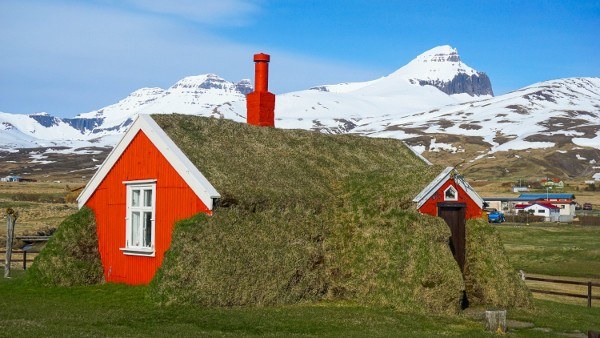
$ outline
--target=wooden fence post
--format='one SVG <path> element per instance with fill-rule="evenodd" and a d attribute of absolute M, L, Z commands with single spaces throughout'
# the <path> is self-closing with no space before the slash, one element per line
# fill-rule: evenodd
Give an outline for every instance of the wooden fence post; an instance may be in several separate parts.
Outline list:
<path fill-rule="evenodd" d="M 589 281 L 587 287 L 588 285 L 588 304 L 587 304 L 591 309 L 592 305 L 592 283 L 593 282 Z"/>
<path fill-rule="evenodd" d="M 11 261 L 12 251 L 12 245 L 14 234 L 14 228 L 16 221 L 18 217 L 18 212 L 16 212 L 11 208 L 6 209 L 7 219 L 7 237 L 6 242 L 7 248 L 6 250 L 5 261 L 4 278 L 9 278 L 10 272 Z"/>

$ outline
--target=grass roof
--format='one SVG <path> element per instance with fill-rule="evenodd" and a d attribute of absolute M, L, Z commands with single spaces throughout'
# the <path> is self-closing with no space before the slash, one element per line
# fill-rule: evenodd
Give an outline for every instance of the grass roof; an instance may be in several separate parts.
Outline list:
<path fill-rule="evenodd" d="M 464 285 L 458 268 L 447 245 L 449 231 L 443 220 L 418 214 L 410 200 L 437 175 L 441 168 L 426 165 L 400 141 L 347 135 L 327 135 L 316 132 L 257 127 L 225 120 L 179 115 L 152 116 L 221 194 L 223 198 L 213 216 L 200 215 L 177 225 L 170 250 L 151 286 L 151 296 L 163 303 L 192 303 L 214 306 L 285 304 L 326 299 L 345 299 L 373 304 L 383 304 L 397 308 L 430 310 L 436 312 L 453 312 L 457 310 Z"/>
<path fill-rule="evenodd" d="M 426 165 L 398 140 L 369 138 L 349 135 L 329 135 L 303 130 L 286 130 L 253 126 L 228 120 L 181 115 L 152 115 L 156 121 L 206 177 L 223 197 L 223 204 L 235 204 L 248 209 L 275 207 L 281 208 L 296 205 L 311 208 L 319 208 L 329 204 L 338 197 L 338 186 L 352 176 L 379 173 L 387 175 L 402 174 L 402 181 L 398 181 L 395 187 L 386 187 L 395 191 L 394 203 L 408 203 L 440 170 Z M 373 195 L 368 198 L 379 198 L 390 191 L 372 191 Z M 373 189 L 367 185 L 366 189 Z"/>

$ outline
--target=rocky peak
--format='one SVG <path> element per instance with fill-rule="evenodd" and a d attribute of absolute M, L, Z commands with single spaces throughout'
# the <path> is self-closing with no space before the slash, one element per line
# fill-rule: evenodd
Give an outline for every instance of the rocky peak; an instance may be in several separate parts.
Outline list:
<path fill-rule="evenodd" d="M 418 56 L 405 66 L 395 72 L 390 76 L 403 78 L 409 80 L 411 83 L 423 86 L 430 85 L 435 87 L 447 94 L 460 94 L 465 93 L 472 96 L 489 95 L 493 96 L 493 92 L 490 80 L 487 75 L 474 69 L 463 63 L 456 49 L 448 45 L 433 48 L 423 53 Z"/>
<path fill-rule="evenodd" d="M 457 49 L 452 47 L 448 45 L 444 45 L 433 48 L 421 54 L 415 58 L 415 61 L 418 61 L 426 63 L 429 62 L 461 62 Z"/>
<path fill-rule="evenodd" d="M 253 91 L 253 87 L 252 82 L 248 79 L 242 79 L 241 81 L 235 84 L 236 90 L 245 95 Z"/>
<path fill-rule="evenodd" d="M 245 94 L 248 92 L 252 91 L 252 86 L 249 80 L 245 79 L 237 83 L 230 82 L 214 74 L 203 74 L 205 75 L 189 76 L 179 81 L 169 88 L 169 91 L 191 92 L 209 90 L 213 89 L 218 90 L 222 90 L 228 92 L 237 92 L 241 94 Z"/>

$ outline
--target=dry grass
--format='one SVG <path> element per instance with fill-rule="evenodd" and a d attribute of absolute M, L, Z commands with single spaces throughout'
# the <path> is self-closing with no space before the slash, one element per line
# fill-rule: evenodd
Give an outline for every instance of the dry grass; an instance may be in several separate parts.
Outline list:
<path fill-rule="evenodd" d="M 531 294 L 524 283 L 518 276 L 516 271 L 509 261 L 501 240 L 495 228 L 483 220 L 468 220 L 467 225 L 467 233 L 465 279 L 469 301 L 474 304 L 487 304 L 499 307 L 531 307 L 533 303 Z"/>
<path fill-rule="evenodd" d="M 55 228 L 68 216 L 76 212 L 78 207 L 74 204 L 61 202 L 59 198 L 64 197 L 66 192 L 64 184 L 40 182 L 9 183 L 5 182 L 0 182 L 0 209 L 2 212 L 2 220 L 5 216 L 4 209 L 10 207 L 19 212 L 19 217 L 16 224 L 15 231 L 15 235 L 18 236 L 25 234 L 30 234 L 42 229 Z M 0 245 L 4 245 L 6 236 L 6 226 L 0 226 Z M 49 201 L 56 201 L 59 203 L 54 203 Z"/>

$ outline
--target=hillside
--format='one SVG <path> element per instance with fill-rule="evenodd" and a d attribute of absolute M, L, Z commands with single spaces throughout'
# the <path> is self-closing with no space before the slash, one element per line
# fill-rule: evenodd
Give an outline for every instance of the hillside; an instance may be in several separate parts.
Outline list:
<path fill-rule="evenodd" d="M 391 74 L 369 81 L 317 86 L 311 89 L 277 95 L 276 124 L 278 128 L 315 130 L 328 134 L 355 134 L 373 137 L 402 139 L 436 163 L 452 166 L 464 161 L 463 168 L 479 168 L 471 171 L 475 178 L 486 179 L 493 177 L 524 178 L 550 175 L 564 177 L 589 179 L 600 170 L 598 164 L 600 158 L 600 78 L 557 79 L 534 84 L 494 98 L 491 82 L 487 75 L 468 66 L 452 46 L 439 46 L 425 52 Z M 245 121 L 245 93 L 251 91 L 250 81 L 230 82 L 213 74 L 186 77 L 168 88 L 141 88 L 115 104 L 71 118 L 58 118 L 44 113 L 29 115 L 0 113 L 0 155 L 15 165 L 0 165 L 0 174 L 32 172 L 38 170 L 54 172 L 61 169 L 54 164 L 64 154 L 77 154 L 84 163 L 103 158 L 85 153 L 88 149 L 109 148 L 114 144 L 138 114 L 183 114 L 222 118 L 241 122 Z M 64 158 L 64 166 L 84 176 L 92 173 L 95 167 Z M 13 168 L 24 168 L 21 172 L 15 172 Z"/>

